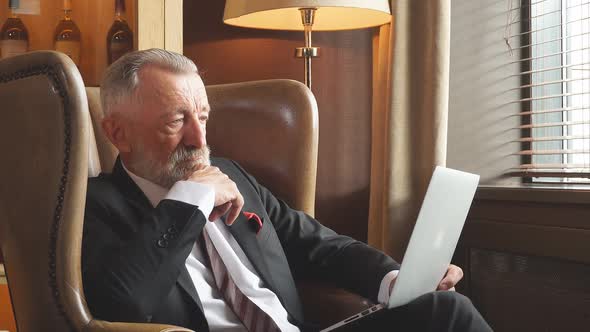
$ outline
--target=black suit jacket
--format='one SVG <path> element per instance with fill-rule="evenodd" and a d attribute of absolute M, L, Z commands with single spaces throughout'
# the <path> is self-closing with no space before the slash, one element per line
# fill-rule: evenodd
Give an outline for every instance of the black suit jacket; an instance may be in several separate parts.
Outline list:
<path fill-rule="evenodd" d="M 112 174 L 102 174 L 98 177 L 89 179 L 86 205 L 82 254 L 83 284 L 88 305 L 95 318 L 112 321 L 168 323 L 201 331 L 209 331 L 199 296 L 185 266 L 185 262 L 195 241 L 200 237 L 206 218 L 197 206 L 171 200 L 162 200 L 155 209 L 117 160 Z M 287 311 L 291 322 L 299 326 L 305 326 L 302 307 L 293 279 L 307 277 L 327 280 L 376 301 L 380 282 L 386 273 L 400 267 L 391 258 L 361 242 L 337 234 L 302 212 L 289 208 L 286 203 L 277 198 L 233 161 L 213 158 L 212 163 L 235 182 L 245 201 L 243 211 L 254 212 L 263 219 L 263 226 L 258 234 L 242 213 L 229 229 L 269 289 L 275 293 Z"/>

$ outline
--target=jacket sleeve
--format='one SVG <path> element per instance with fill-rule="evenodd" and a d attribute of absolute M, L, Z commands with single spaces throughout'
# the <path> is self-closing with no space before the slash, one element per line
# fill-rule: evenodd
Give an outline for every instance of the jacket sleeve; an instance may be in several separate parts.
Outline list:
<path fill-rule="evenodd" d="M 149 322 L 152 315 L 174 286 L 187 257 L 206 222 L 206 218 L 197 206 L 173 200 L 162 200 L 158 206 L 142 217 L 130 213 L 130 209 L 114 207 L 111 200 L 100 197 L 89 192 L 86 205 L 82 252 L 82 266 L 84 290 L 90 310 L 97 317 L 103 320 Z"/>
<path fill-rule="evenodd" d="M 377 302 L 378 294 L 382 279 L 388 272 L 399 269 L 399 264 L 390 257 L 380 251 L 352 238 L 338 234 L 303 212 L 292 209 L 283 201 L 274 196 L 270 191 L 260 184 L 250 175 L 245 172 L 239 165 L 235 164 L 248 179 L 255 188 L 277 233 L 293 274 L 296 279 L 306 278 L 321 279 L 340 286 Z"/>

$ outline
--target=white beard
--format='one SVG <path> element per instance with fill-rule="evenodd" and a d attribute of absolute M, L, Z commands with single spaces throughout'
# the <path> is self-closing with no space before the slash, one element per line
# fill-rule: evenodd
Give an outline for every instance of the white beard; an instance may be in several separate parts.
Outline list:
<path fill-rule="evenodd" d="M 140 176 L 148 180 L 165 188 L 170 188 L 178 181 L 187 179 L 199 166 L 210 166 L 210 148 L 206 146 L 200 149 L 190 148 L 180 145 L 177 148 L 171 155 L 165 165 L 163 165 L 155 160 L 153 152 L 147 150 L 143 144 L 139 143 L 131 157 L 130 166 Z"/>

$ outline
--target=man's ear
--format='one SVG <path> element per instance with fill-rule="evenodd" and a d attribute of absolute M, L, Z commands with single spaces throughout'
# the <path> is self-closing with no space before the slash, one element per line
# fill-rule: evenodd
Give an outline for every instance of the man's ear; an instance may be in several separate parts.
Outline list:
<path fill-rule="evenodd" d="M 126 153 L 131 151 L 131 145 L 129 140 L 130 136 L 129 129 L 128 125 L 119 116 L 111 115 L 104 118 L 101 123 L 103 131 L 108 138 L 115 147 L 122 153 Z"/>

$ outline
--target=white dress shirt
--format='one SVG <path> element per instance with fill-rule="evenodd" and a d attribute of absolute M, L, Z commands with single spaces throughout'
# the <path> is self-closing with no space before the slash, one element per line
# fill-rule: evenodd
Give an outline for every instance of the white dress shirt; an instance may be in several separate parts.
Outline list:
<path fill-rule="evenodd" d="M 282 331 L 299 331 L 299 329 L 287 320 L 288 314 L 275 293 L 266 287 L 240 246 L 220 218 L 212 222 L 206 223 L 205 228 L 234 281 L 241 291 L 270 316 Z M 246 332 L 247 330 L 232 310 L 225 302 L 215 283 L 211 270 L 206 265 L 207 260 L 200 246 L 195 243 L 185 263 L 203 306 L 204 314 L 211 331 Z M 134 174 L 123 165 L 124 169 L 143 192 L 154 207 L 163 199 L 175 200 L 198 206 L 204 215 L 208 218 L 214 206 L 215 191 L 212 187 L 191 181 L 178 181 L 169 191 L 164 188 Z M 389 272 L 381 282 L 378 298 L 380 303 L 387 303 L 389 296 L 389 284 L 397 276 L 398 270 Z"/>

